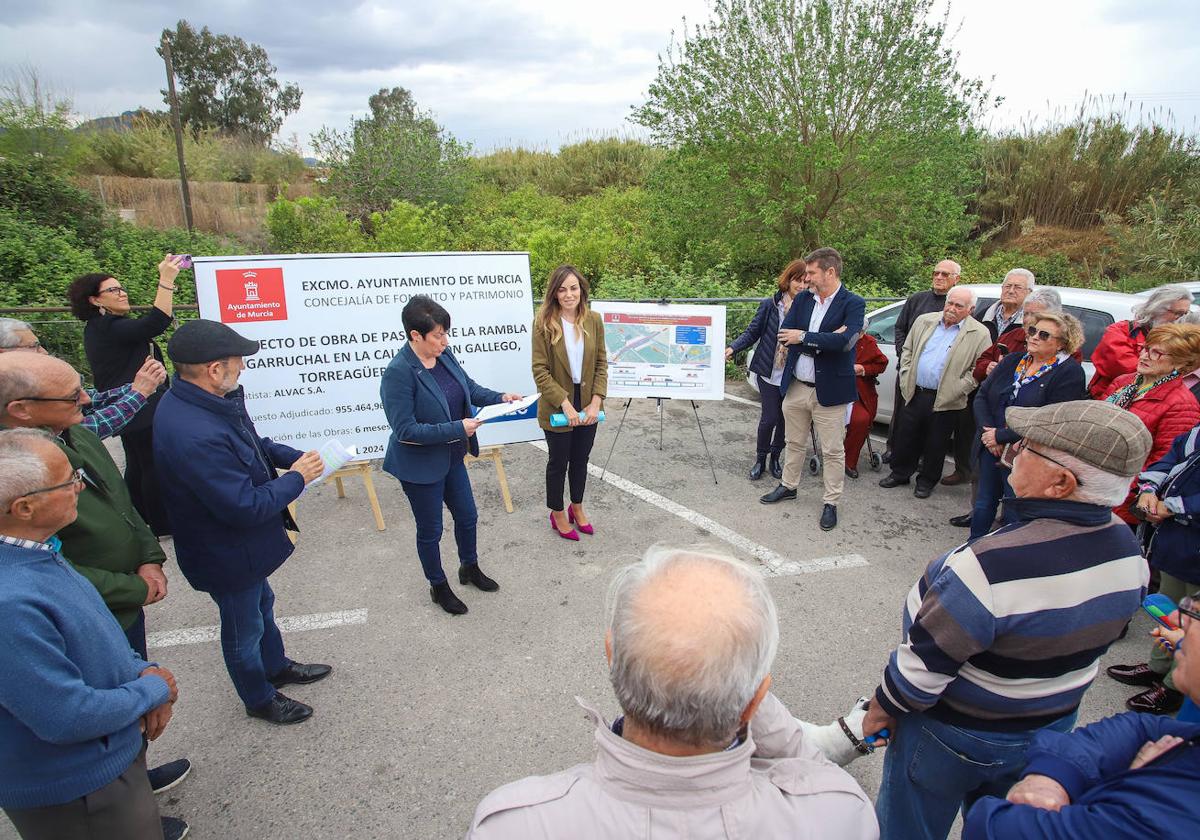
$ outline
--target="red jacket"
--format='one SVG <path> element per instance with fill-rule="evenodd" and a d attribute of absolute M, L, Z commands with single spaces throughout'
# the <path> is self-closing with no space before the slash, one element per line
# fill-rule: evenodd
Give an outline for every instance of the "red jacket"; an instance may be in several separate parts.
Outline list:
<path fill-rule="evenodd" d="M 1169 450 L 1176 437 L 1191 430 L 1200 420 L 1200 404 L 1180 377 L 1158 386 L 1130 405 L 1129 410 L 1142 420 L 1152 437 L 1152 447 L 1142 469 L 1161 459 Z M 1118 516 L 1131 525 L 1138 523 L 1130 511 L 1129 504 L 1134 500 L 1133 486 L 1125 502 L 1114 509 Z M 1103 397 L 1107 397 L 1122 387 L 1134 381 L 1136 374 L 1128 374 L 1118 378 L 1111 383 Z"/>
<path fill-rule="evenodd" d="M 1146 341 L 1146 333 L 1133 322 L 1128 320 L 1116 322 L 1108 327 L 1090 357 L 1096 371 L 1088 388 L 1089 392 L 1094 399 L 1102 399 L 1112 392 L 1112 383 L 1120 377 L 1135 372 L 1139 354 Z"/>
<path fill-rule="evenodd" d="M 857 341 L 855 364 L 863 366 L 865 375 L 856 377 L 858 400 L 868 412 L 869 416 L 873 419 L 877 412 L 878 403 L 877 386 L 877 377 L 888 367 L 888 358 L 879 348 L 876 339 L 867 333 L 863 333 Z"/>
<path fill-rule="evenodd" d="M 1001 335 L 994 344 L 982 353 L 976 363 L 973 374 L 976 381 L 982 383 L 987 375 L 987 368 L 992 363 L 998 363 L 1002 358 L 1004 354 L 999 351 L 1002 344 L 1006 353 L 1018 352 L 1022 353 L 1026 352 L 1027 342 L 1027 334 L 1022 324 L 1018 324 Z"/>

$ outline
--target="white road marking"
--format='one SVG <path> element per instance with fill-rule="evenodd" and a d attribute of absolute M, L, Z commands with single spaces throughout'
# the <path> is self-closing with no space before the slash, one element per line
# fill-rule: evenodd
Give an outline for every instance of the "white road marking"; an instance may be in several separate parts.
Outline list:
<path fill-rule="evenodd" d="M 367 624 L 368 610 L 364 608 L 334 612 L 284 617 L 277 619 L 277 625 L 282 633 L 291 633 L 309 631 L 345 625 Z M 220 637 L 220 626 L 205 626 L 147 634 L 147 647 L 158 648 L 217 641 Z"/>
<path fill-rule="evenodd" d="M 753 406 L 759 406 L 761 402 L 726 393 L 724 397 L 725 399 Z"/>
<path fill-rule="evenodd" d="M 857 554 L 841 555 L 804 561 L 791 561 L 774 551 L 743 536 L 706 516 L 611 472 L 603 472 L 603 480 L 621 490 L 682 519 L 700 528 L 754 558 L 764 565 L 766 574 L 773 576 L 803 574 L 870 565 L 865 558 Z M 589 462 L 588 471 L 590 475 L 600 478 L 602 474 L 601 468 Z M 529 444 L 544 452 L 548 449 L 543 441 L 533 441 Z"/>

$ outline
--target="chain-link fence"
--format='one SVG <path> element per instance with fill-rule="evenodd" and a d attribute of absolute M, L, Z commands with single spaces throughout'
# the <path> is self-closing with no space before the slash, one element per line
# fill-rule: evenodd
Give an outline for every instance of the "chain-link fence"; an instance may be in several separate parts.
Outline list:
<path fill-rule="evenodd" d="M 66 307 L 32 307 L 0 310 L 0 316 L 15 318 L 29 323 L 48 352 L 69 362 L 91 383 L 90 369 L 83 347 L 83 333 L 84 323 L 75 318 Z M 724 305 L 726 309 L 726 346 L 750 324 L 762 298 L 675 298 L 671 299 L 646 299 L 638 301 L 623 300 L 619 302 L 712 305 Z M 176 305 L 174 311 L 176 322 L 159 340 L 162 347 L 178 323 L 200 317 L 196 305 Z M 726 366 L 727 377 L 736 378 L 744 373 L 749 356 L 745 354 L 739 366 L 729 362 Z M 869 310 L 900 299 L 896 298 L 868 298 Z M 146 311 L 149 307 L 133 307 L 133 315 Z"/>

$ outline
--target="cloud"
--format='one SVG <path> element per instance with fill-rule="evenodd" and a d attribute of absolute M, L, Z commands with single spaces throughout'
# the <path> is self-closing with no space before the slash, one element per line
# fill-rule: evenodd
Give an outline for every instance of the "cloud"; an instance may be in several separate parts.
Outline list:
<path fill-rule="evenodd" d="M 367 98 L 381 88 L 404 86 L 454 134 L 481 149 L 512 143 L 547 148 L 584 136 L 636 130 L 625 120 L 631 106 L 640 104 L 657 70 L 658 56 L 687 17 L 689 28 L 708 19 L 708 0 L 617 0 L 588 4 L 550 0 L 445 0 L 436 4 L 383 0 L 295 0 L 285 6 L 262 0 L 13 0 L 0 6 L 0 53 L 7 62 L 32 64 L 58 90 L 71 95 L 82 117 L 102 116 L 139 106 L 160 107 L 165 72 L 155 50 L 161 30 L 183 20 L 262 45 L 278 68 L 279 80 L 298 83 L 305 92 L 300 111 L 284 121 L 283 137 L 295 132 L 303 142 L 324 124 L 342 129 L 367 110 Z M 1161 96 L 1198 86 L 1200 56 L 1191 41 L 1200 11 L 1194 0 L 1170 0 L 1138 5 L 1114 1 L 1099 9 L 1087 0 L 1047 3 L 1043 0 L 953 0 L 952 21 L 964 23 L 956 45 L 962 52 L 962 67 L 969 75 L 994 79 L 993 90 L 1008 101 L 997 121 L 1010 126 L 1026 115 L 1077 107 L 1085 92 L 1157 94 L 1138 101 L 1171 106 L 1179 123 L 1191 124 L 1200 105 L 1196 98 Z"/>

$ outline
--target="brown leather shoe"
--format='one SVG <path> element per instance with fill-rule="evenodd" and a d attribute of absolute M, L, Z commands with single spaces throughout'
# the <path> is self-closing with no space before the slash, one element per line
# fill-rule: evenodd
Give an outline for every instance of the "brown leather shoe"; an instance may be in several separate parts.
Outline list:
<path fill-rule="evenodd" d="M 967 482 L 969 479 L 956 470 L 950 474 L 943 477 L 940 482 L 943 486 L 955 486 Z"/>

